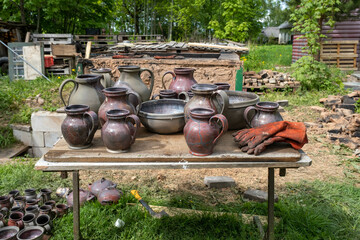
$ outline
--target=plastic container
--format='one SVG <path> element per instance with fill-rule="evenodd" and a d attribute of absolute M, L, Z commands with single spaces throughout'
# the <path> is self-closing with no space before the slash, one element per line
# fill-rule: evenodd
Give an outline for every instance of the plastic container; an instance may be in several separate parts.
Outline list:
<path fill-rule="evenodd" d="M 53 56 L 44 56 L 44 60 L 45 68 L 48 68 L 54 65 L 54 60 Z"/>

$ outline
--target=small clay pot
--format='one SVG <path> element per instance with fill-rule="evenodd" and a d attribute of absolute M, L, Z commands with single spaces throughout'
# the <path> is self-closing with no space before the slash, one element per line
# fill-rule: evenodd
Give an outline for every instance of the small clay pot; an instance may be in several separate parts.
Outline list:
<path fill-rule="evenodd" d="M 64 204 L 57 204 L 56 207 L 57 216 L 60 217 L 61 217 L 66 214 L 67 214 L 68 210 L 68 206 Z"/>
<path fill-rule="evenodd" d="M 42 203 L 44 203 L 50 200 L 51 200 L 51 195 L 52 191 L 50 189 L 44 188 L 45 189 L 40 189 L 40 193 L 38 194 L 38 198 L 41 199 Z"/>
<path fill-rule="evenodd" d="M 103 205 L 108 205 L 117 204 L 122 194 L 123 193 L 114 187 L 109 187 L 107 188 L 106 188 L 102 191 L 100 193 L 98 197 L 98 201 Z"/>
<path fill-rule="evenodd" d="M 44 205 L 47 205 L 51 207 L 51 209 L 55 209 L 56 202 L 54 200 L 50 200 L 46 202 L 45 201 Z"/>
<path fill-rule="evenodd" d="M 32 189 L 26 189 L 25 191 L 25 195 L 26 201 L 32 199 L 37 199 L 36 189 L 30 188 Z"/>
<path fill-rule="evenodd" d="M 84 202 L 93 200 L 96 197 L 91 192 L 83 190 L 84 189 L 79 189 L 79 201 L 81 206 L 82 204 L 83 206 Z M 68 196 L 66 197 L 68 206 L 71 207 L 73 206 L 73 192 L 70 192 Z"/>
<path fill-rule="evenodd" d="M 25 228 L 24 227 L 24 224 L 22 219 L 23 219 L 24 214 L 21 212 L 14 212 L 9 215 L 8 226 L 15 226 L 21 229 Z"/>
<path fill-rule="evenodd" d="M 0 214 L 0 228 L 4 227 L 6 224 L 5 217 L 1 212 Z"/>
<path fill-rule="evenodd" d="M 49 215 L 43 214 L 41 215 L 40 215 L 36 218 L 35 222 L 36 226 L 40 226 L 44 228 L 46 233 L 48 234 L 50 233 L 52 228 L 51 227 L 51 217 Z"/>
<path fill-rule="evenodd" d="M 166 90 L 160 90 L 159 93 L 160 94 L 156 94 L 152 96 L 152 100 L 155 100 L 158 96 L 159 98 L 160 99 L 177 99 L 177 94 L 174 90 L 168 89 L 164 89 Z"/>
<path fill-rule="evenodd" d="M 23 218 L 24 226 L 27 227 L 31 226 L 35 226 L 35 223 L 36 215 L 31 213 L 26 213 L 28 214 L 25 214 Z"/>
<path fill-rule="evenodd" d="M 10 201 L 12 205 L 14 202 L 14 198 L 18 196 L 19 196 L 20 193 L 19 190 L 13 190 L 11 191 L 10 191 L 8 195 L 10 197 Z"/>
<path fill-rule="evenodd" d="M 16 236 L 18 240 L 42 240 L 44 236 L 45 231 L 43 227 L 39 226 L 29 226 L 19 232 L 18 232 Z"/>
<path fill-rule="evenodd" d="M 104 178 L 101 178 L 100 180 L 93 182 L 95 183 L 89 184 L 89 191 L 95 195 L 97 198 L 99 194 L 99 193 L 106 188 L 112 186 L 116 186 L 116 184 L 111 181 Z"/>
<path fill-rule="evenodd" d="M 19 227 L 13 226 L 8 226 L 0 228 L 0 239 L 7 240 L 15 240 L 17 239 L 17 235 L 20 230 Z"/>
<path fill-rule="evenodd" d="M 25 197 L 21 196 L 18 196 L 14 198 L 14 201 L 13 206 L 21 207 L 24 208 L 25 206 L 25 201 L 26 201 Z"/>
<path fill-rule="evenodd" d="M 7 213 L 10 209 L 12 205 L 10 201 L 10 197 L 8 196 L 0 196 L 0 211 L 7 214 Z"/>
<path fill-rule="evenodd" d="M 10 213 L 16 212 L 20 212 L 24 213 L 24 208 L 15 206 L 16 207 L 12 207 L 10 210 Z"/>
<path fill-rule="evenodd" d="M 39 212 L 39 207 L 36 205 L 32 206 L 30 206 L 25 209 L 25 214 L 31 213 L 35 215 L 36 216 L 38 216 Z"/>
<path fill-rule="evenodd" d="M 26 200 L 25 209 L 30 206 L 34 206 L 39 204 L 38 203 L 40 202 L 40 199 L 28 199 L 30 200 Z"/>

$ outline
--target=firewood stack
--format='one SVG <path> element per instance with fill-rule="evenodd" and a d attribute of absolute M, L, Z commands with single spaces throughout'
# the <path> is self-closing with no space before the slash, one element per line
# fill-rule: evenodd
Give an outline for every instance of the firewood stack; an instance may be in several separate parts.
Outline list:
<path fill-rule="evenodd" d="M 259 88 L 263 87 L 264 88 L 283 88 L 287 87 L 296 88 L 300 86 L 300 82 L 296 80 L 287 73 L 283 73 L 275 71 L 269 70 L 263 70 L 257 73 L 254 71 L 244 72 L 243 76 L 244 76 L 243 86 L 249 88 L 255 87 Z"/>

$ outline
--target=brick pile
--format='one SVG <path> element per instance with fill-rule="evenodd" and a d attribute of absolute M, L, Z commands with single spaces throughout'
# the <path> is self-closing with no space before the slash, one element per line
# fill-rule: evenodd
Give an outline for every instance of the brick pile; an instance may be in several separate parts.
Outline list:
<path fill-rule="evenodd" d="M 251 88 L 252 87 L 274 88 L 281 88 L 288 87 L 295 88 L 300 87 L 300 82 L 295 80 L 289 73 L 285 73 L 269 70 L 263 70 L 257 73 L 254 71 L 244 72 L 243 76 L 244 76 L 243 86 Z"/>

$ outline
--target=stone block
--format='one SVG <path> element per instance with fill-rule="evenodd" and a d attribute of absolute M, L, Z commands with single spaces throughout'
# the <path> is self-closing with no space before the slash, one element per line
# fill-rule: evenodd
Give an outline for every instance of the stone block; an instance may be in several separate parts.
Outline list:
<path fill-rule="evenodd" d="M 225 176 L 206 176 L 204 179 L 204 183 L 210 188 L 222 188 L 231 187 L 235 186 L 235 181 L 233 178 Z"/>
<path fill-rule="evenodd" d="M 268 193 L 264 191 L 255 189 L 249 189 L 244 192 L 243 197 L 247 199 L 259 202 L 266 202 L 268 199 Z M 275 193 L 275 202 L 279 201 L 278 200 L 278 197 Z"/>
<path fill-rule="evenodd" d="M 62 137 L 62 133 L 60 132 L 46 132 L 45 131 L 44 136 L 45 147 L 53 147 L 54 144 Z"/>
<path fill-rule="evenodd" d="M 280 100 L 276 102 L 280 105 L 280 106 L 285 107 L 289 105 L 289 104 L 288 100 Z"/>
<path fill-rule="evenodd" d="M 48 152 L 51 148 L 47 147 L 34 147 L 32 148 L 33 152 L 33 156 L 36 157 L 41 157 Z"/>
<path fill-rule="evenodd" d="M 309 122 L 304 122 L 305 126 L 308 128 L 312 127 L 317 128 L 323 128 L 323 125 L 319 123 Z"/>
<path fill-rule="evenodd" d="M 13 129 L 13 134 L 16 139 L 21 142 L 25 145 L 30 146 L 32 146 L 32 136 L 31 132 L 19 130 Z"/>
<path fill-rule="evenodd" d="M 33 131 L 32 134 L 32 146 L 35 147 L 45 147 L 44 134 L 44 132 L 40 131 Z"/>
<path fill-rule="evenodd" d="M 314 111 L 318 112 L 322 113 L 320 112 L 325 112 L 326 110 L 327 109 L 322 107 L 316 106 L 311 106 L 310 109 Z"/>
<path fill-rule="evenodd" d="M 342 108 L 351 110 L 351 111 L 355 112 L 356 108 L 354 104 L 341 104 L 337 105 L 338 108 Z"/>
<path fill-rule="evenodd" d="M 31 125 L 33 130 L 36 131 L 51 132 L 58 131 L 56 132 L 61 132 L 61 125 L 67 114 L 63 113 L 52 112 L 42 111 L 37 111 L 39 112 L 34 112 L 31 117 Z"/>
<path fill-rule="evenodd" d="M 14 130 L 19 130 L 29 132 L 31 132 L 32 129 L 30 125 L 13 124 L 12 124 L 10 124 L 10 127 Z"/>
<path fill-rule="evenodd" d="M 342 103 L 345 104 L 355 104 L 356 102 L 353 98 L 345 95 L 345 96 L 342 97 Z"/>

